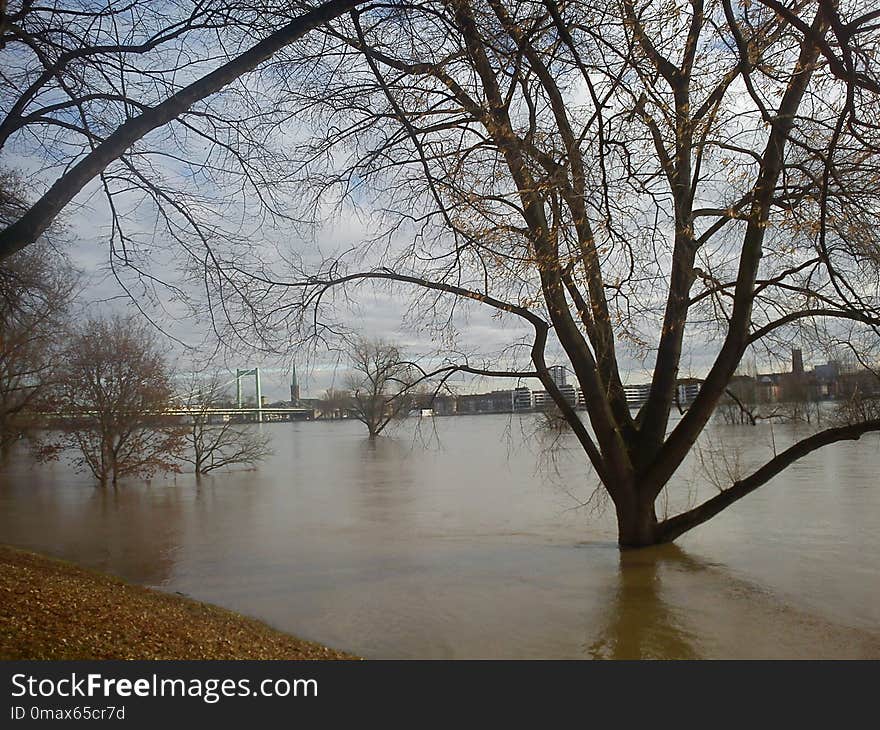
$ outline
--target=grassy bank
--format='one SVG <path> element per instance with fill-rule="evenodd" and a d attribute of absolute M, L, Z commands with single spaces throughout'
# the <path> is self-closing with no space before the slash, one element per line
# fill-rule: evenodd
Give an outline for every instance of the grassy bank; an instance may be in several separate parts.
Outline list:
<path fill-rule="evenodd" d="M 258 621 L 215 606 L 129 584 L 110 576 L 81 568 L 66 562 L 0 545 L 0 659 L 351 659 L 356 657 L 282 633 Z"/>

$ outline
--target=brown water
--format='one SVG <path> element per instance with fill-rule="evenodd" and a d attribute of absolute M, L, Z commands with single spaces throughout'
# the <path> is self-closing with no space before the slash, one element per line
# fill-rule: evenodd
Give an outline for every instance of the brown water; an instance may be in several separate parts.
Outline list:
<path fill-rule="evenodd" d="M 528 433 L 532 421 L 502 415 L 435 419 L 437 439 L 426 421 L 405 423 L 393 437 L 370 445 L 358 423 L 294 423 L 263 426 L 272 436 L 277 454 L 257 471 L 222 474 L 198 483 L 190 475 L 103 491 L 59 464 L 33 466 L 24 455 L 15 456 L 0 475 L 0 541 L 49 553 L 138 582 L 213 602 L 263 619 L 284 630 L 368 657 L 546 657 L 880 657 L 880 450 L 877 437 L 831 447 L 808 458 L 672 547 L 622 554 L 617 551 L 611 509 L 581 506 L 595 487 L 574 444 L 549 465 Z M 794 438 L 790 428 L 715 426 L 703 448 L 715 474 L 746 470 Z M 671 510 L 712 494 L 709 478 L 696 457 L 683 469 L 668 498 Z"/>

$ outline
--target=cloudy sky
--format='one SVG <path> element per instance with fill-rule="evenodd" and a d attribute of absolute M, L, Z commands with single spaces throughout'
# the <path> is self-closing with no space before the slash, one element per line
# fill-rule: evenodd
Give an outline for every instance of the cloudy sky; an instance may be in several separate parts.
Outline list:
<path fill-rule="evenodd" d="M 177 301 L 170 290 L 122 269 L 114 273 L 110 265 L 109 244 L 110 223 L 105 201 L 99 195 L 86 196 L 65 218 L 72 241 L 70 248 L 71 259 L 84 275 L 79 304 L 86 313 L 143 311 L 157 324 L 181 370 L 209 366 L 225 370 L 257 366 L 262 369 L 263 392 L 272 400 L 288 398 L 291 365 L 295 362 L 303 396 L 317 397 L 328 388 L 343 386 L 347 370 L 346 357 L 335 342 L 319 342 L 290 345 L 281 333 L 273 343 L 279 352 L 268 353 L 229 338 L 228 346 L 218 346 L 204 303 L 204 296 L 194 287 L 188 286 L 163 246 L 157 246 L 147 268 L 150 275 L 190 292 L 196 309 Z M 364 287 L 359 288 L 351 297 L 337 300 L 335 311 L 339 321 L 359 335 L 393 341 L 427 370 L 466 353 L 473 365 L 513 364 L 512 353 L 520 353 L 519 362 L 527 364 L 525 348 L 507 349 L 527 340 L 529 331 L 516 317 L 496 318 L 490 308 L 458 305 L 451 330 L 445 330 L 440 341 L 436 332 L 421 321 L 407 292 Z M 355 219 L 328 226 L 322 233 L 322 248 L 348 247 L 364 236 Z M 449 383 L 461 392 L 480 392 L 516 385 L 515 380 L 459 377 Z M 650 362 L 627 356 L 621 360 L 626 381 L 643 382 L 650 376 Z M 713 347 L 697 347 L 683 363 L 683 374 L 703 375 Z M 313 241 L 295 238 L 287 243 L 296 251 L 309 251 Z M 555 362 L 566 363 L 557 349 Z M 550 350 L 548 362 L 554 363 L 554 350 Z M 277 266 L 282 270 L 285 263 L 278 259 Z"/>

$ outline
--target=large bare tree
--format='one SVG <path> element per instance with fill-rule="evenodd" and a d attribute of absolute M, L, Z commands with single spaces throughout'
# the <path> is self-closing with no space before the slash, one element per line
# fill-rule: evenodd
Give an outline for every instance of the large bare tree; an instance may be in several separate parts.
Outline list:
<path fill-rule="evenodd" d="M 454 0 L 379 11 L 365 6 L 313 36 L 299 75 L 282 89 L 288 106 L 313 110 L 315 135 L 300 149 L 302 186 L 328 199 L 356 190 L 358 203 L 370 198 L 381 212 L 371 244 L 319 267 L 304 265 L 289 278 L 257 272 L 276 315 L 333 329 L 329 291 L 371 283 L 416 291 L 415 309 L 423 318 L 432 312 L 448 325 L 448 313 L 464 301 L 521 322 L 532 333 L 517 366 L 453 360 L 433 375 L 459 371 L 539 380 L 557 404 L 615 505 L 621 546 L 639 547 L 673 540 L 758 488 L 799 458 L 829 444 L 880 429 L 876 417 L 825 429 L 795 443 L 715 495 L 677 514 L 658 518 L 655 503 L 703 432 L 746 352 L 781 355 L 793 337 L 858 342 L 863 362 L 873 363 L 880 319 L 877 256 L 880 245 L 880 132 L 877 88 L 878 14 L 868 2 L 637 2 Z M 547 352 L 563 352 L 586 398 L 587 422 L 581 420 L 548 375 Z M 706 372 L 697 398 L 679 420 L 671 419 L 682 362 L 705 355 Z M 635 414 L 627 407 L 620 359 L 644 359 L 653 375 L 648 400 Z"/>

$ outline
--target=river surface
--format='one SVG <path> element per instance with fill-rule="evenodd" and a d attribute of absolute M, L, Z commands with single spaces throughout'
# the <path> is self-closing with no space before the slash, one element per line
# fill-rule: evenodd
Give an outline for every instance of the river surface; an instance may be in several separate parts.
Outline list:
<path fill-rule="evenodd" d="M 675 545 L 621 554 L 616 548 L 612 508 L 594 495 L 595 481 L 574 443 L 563 438 L 552 459 L 534 432 L 535 417 L 465 416 L 406 421 L 391 436 L 370 444 L 361 425 L 347 421 L 267 424 L 276 453 L 257 470 L 224 473 L 197 481 L 189 474 L 101 490 L 62 463 L 34 465 L 25 454 L 14 454 L 0 473 L 0 542 L 48 553 L 140 583 L 214 603 L 260 618 L 280 629 L 370 658 L 637 658 L 880 657 L 880 441 L 874 436 L 829 447 L 806 458 Z M 710 496 L 719 484 L 748 471 L 799 435 L 791 426 L 714 426 L 657 507 L 673 511 Z"/>

